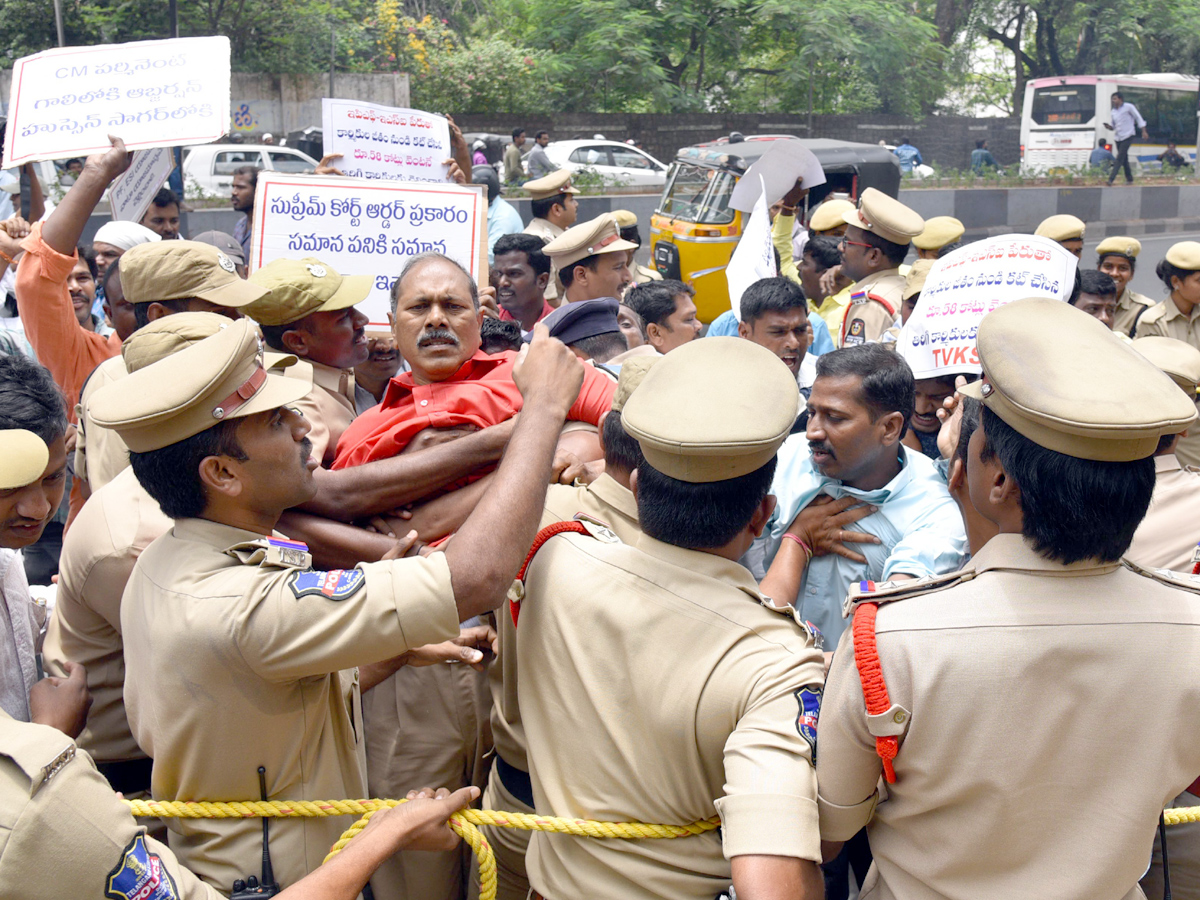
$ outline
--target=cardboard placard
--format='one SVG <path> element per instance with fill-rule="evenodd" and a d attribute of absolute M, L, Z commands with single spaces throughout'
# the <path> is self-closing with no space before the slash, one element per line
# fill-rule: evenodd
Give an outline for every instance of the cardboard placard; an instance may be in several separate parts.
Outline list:
<path fill-rule="evenodd" d="M 326 98 L 322 100 L 324 149 L 326 154 L 342 154 L 342 159 L 334 163 L 346 176 L 416 182 L 447 182 L 447 167 L 442 164 L 451 157 L 449 126 L 446 118 L 418 110 L 388 107 L 359 101 Z"/>
<path fill-rule="evenodd" d="M 746 288 L 760 279 L 777 276 L 771 232 L 771 226 L 765 190 L 761 186 L 750 218 L 725 270 L 732 310 L 740 321 L 740 299 Z"/>
<path fill-rule="evenodd" d="M 167 180 L 174 167 L 174 156 L 171 148 L 157 148 L 135 152 L 130 168 L 115 179 L 109 189 L 109 198 L 113 220 L 139 222 L 158 191 Z"/>

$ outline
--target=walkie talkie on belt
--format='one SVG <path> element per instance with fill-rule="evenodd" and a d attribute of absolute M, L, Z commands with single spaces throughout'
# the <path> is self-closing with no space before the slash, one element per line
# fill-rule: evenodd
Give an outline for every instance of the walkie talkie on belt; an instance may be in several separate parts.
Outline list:
<path fill-rule="evenodd" d="M 269 846 L 269 818 L 262 817 L 262 858 L 261 881 L 251 874 L 245 881 L 238 879 L 234 881 L 230 900 L 257 900 L 275 896 L 281 890 L 274 878 Z M 265 767 L 259 766 L 258 771 L 261 798 L 264 802 L 268 799 L 265 782 Z"/>

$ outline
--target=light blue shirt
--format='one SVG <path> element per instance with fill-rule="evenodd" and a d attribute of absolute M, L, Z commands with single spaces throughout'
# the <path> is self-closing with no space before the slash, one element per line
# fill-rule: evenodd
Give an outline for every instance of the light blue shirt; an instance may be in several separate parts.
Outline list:
<path fill-rule="evenodd" d="M 807 354 L 817 357 L 835 349 L 828 327 L 822 317 L 810 311 L 808 315 L 808 320 L 812 326 L 814 338 L 812 346 L 808 348 Z M 738 319 L 732 310 L 728 310 L 713 320 L 705 334 L 706 337 L 725 336 L 738 336 Z"/>
<path fill-rule="evenodd" d="M 923 165 L 923 160 L 918 149 L 910 144 L 902 144 L 893 151 L 894 155 L 898 157 L 902 171 L 906 173 L 911 172 L 916 165 Z"/>
<path fill-rule="evenodd" d="M 801 434 L 789 438 L 780 450 L 772 491 L 779 503 L 764 535 L 767 567 L 775 557 L 785 532 L 799 512 L 822 492 L 836 499 L 849 495 L 878 506 L 880 510 L 845 528 L 879 536 L 882 544 L 854 543 L 847 545 L 867 558 L 866 565 L 833 554 L 814 558 L 807 566 L 795 605 L 802 618 L 813 623 L 824 633 L 826 649 L 835 647 L 849 621 L 842 618 L 842 606 L 852 583 L 863 581 L 887 581 L 894 573 L 923 577 L 955 571 L 967 561 L 967 541 L 963 519 L 934 461 L 901 444 L 902 470 L 882 489 L 860 492 L 822 474 L 813 465 L 807 439 Z"/>
<path fill-rule="evenodd" d="M 1115 141 L 1121 141 L 1133 137 L 1136 133 L 1138 128 L 1146 128 L 1146 123 L 1134 104 L 1126 101 L 1119 107 L 1111 110 Z"/>
<path fill-rule="evenodd" d="M 494 246 L 502 235 L 522 232 L 525 226 L 518 211 L 510 204 L 501 197 L 497 196 L 493 202 L 489 205 L 487 221 L 488 229 L 488 256 L 489 264 L 494 264 Z"/>

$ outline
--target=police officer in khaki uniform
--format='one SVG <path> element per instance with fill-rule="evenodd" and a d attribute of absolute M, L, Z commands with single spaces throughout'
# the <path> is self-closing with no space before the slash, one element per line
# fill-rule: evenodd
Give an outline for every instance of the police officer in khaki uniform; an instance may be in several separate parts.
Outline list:
<path fill-rule="evenodd" d="M 339 438 L 356 416 L 354 366 L 367 362 L 369 351 L 365 330 L 369 318 L 354 307 L 370 295 L 374 279 L 370 276 L 344 276 L 314 257 L 298 260 L 278 259 L 252 273 L 248 281 L 268 291 L 263 297 L 246 307 L 243 312 L 261 325 L 266 345 L 277 352 L 292 354 L 312 365 L 312 390 L 295 405 L 312 426 L 308 436 L 315 457 L 325 469 L 332 465 Z"/>
<path fill-rule="evenodd" d="M 550 485 L 540 527 L 569 520 L 580 513 L 604 524 L 627 544 L 634 544 L 641 533 L 638 522 L 636 501 L 629 487 L 630 474 L 644 462 L 638 443 L 624 431 L 621 421 L 624 404 L 661 356 L 631 358 L 622 365 L 610 413 L 603 421 L 600 433 L 605 465 L 603 473 L 588 485 Z M 492 696 L 491 727 L 496 750 L 483 801 L 484 808 L 535 813 L 524 734 L 517 697 L 517 631 L 506 609 L 495 614 L 500 638 L 497 656 L 488 673 Z M 482 829 L 496 853 L 498 876 L 498 900 L 525 900 L 529 887 L 525 859 L 531 835 L 528 831 L 487 826 Z"/>
<path fill-rule="evenodd" d="M 1012 302 L 986 315 L 977 333 L 983 380 L 961 389 L 983 403 L 981 423 L 968 442 L 967 477 L 972 504 L 999 529 L 962 572 L 893 586 L 865 583 L 850 595 L 856 621 L 839 643 L 826 684 L 818 748 L 821 832 L 825 841 L 844 841 L 866 824 L 875 862 L 861 893 L 880 900 L 907 897 L 1007 900 L 1016 897 L 1140 898 L 1137 883 L 1148 864 L 1160 811 L 1200 773 L 1200 679 L 1196 678 L 1195 649 L 1200 627 L 1200 587 L 1186 580 L 1152 574 L 1121 559 L 1150 500 L 1154 482 L 1153 454 L 1161 436 L 1177 433 L 1196 421 L 1195 409 L 1174 383 L 1139 355 L 1115 341 L 1105 325 L 1063 302 L 1040 298 Z"/>
<path fill-rule="evenodd" d="M 617 221 L 612 214 L 606 213 L 596 218 L 576 225 L 545 245 L 543 252 L 550 258 L 563 288 L 562 304 L 606 297 L 620 298 L 632 280 L 628 262 L 628 251 L 637 250 L 637 245 L 621 238 Z"/>
<path fill-rule="evenodd" d="M 526 182 L 523 186 L 530 196 L 533 218 L 525 228 L 524 233 L 532 234 L 547 242 L 556 238 L 577 222 L 578 204 L 574 196 L 580 192 L 571 185 L 571 171 L 561 169 L 546 176 Z M 550 276 L 544 296 L 552 306 L 557 306 L 558 290 L 557 269 L 552 265 Z"/>
<path fill-rule="evenodd" d="M 537 813 L 591 819 L 680 824 L 721 814 L 723 830 L 674 841 L 604 841 L 535 833 L 526 862 L 533 890 L 546 898 L 710 900 L 732 882 L 740 895 L 753 896 L 753 884 L 786 883 L 797 898 L 822 896 L 812 759 L 822 681 L 822 659 L 807 628 L 761 594 L 751 574 L 736 562 L 766 523 L 775 504 L 768 493 L 777 450 L 795 422 L 798 400 L 794 376 L 774 354 L 748 340 L 720 337 L 686 344 L 657 362 L 622 408 L 622 426 L 640 444 L 645 460 L 631 479 L 642 533 L 630 545 L 605 532 L 560 535 L 544 543 L 529 566 L 517 624 L 518 695 Z"/>
<path fill-rule="evenodd" d="M 198 242 L 173 240 L 148 243 L 130 248 L 115 265 L 119 268 L 108 280 L 134 308 L 140 327 L 165 316 L 185 311 L 213 311 L 236 319 L 246 306 L 264 295 L 264 289 L 246 282 L 237 275 L 234 261 L 215 247 Z M 128 466 L 128 448 L 114 431 L 97 427 L 92 421 L 89 410 L 90 398 L 100 389 L 125 376 L 127 371 L 122 354 L 100 364 L 88 378 L 77 405 L 78 435 L 74 471 L 85 474 L 90 492 L 97 491 Z"/>
<path fill-rule="evenodd" d="M 1196 518 L 1200 505 L 1200 472 L 1182 465 L 1174 452 L 1179 436 L 1170 435 L 1163 438 L 1155 455 L 1156 476 L 1154 494 L 1148 512 L 1138 528 L 1126 557 L 1146 568 L 1163 568 L 1191 574 L 1200 538 L 1200 521 Z M 1200 350 L 1182 342 L 1163 337 L 1144 337 L 1136 340 L 1131 346 L 1174 380 L 1188 398 L 1195 398 L 1200 380 Z"/>
<path fill-rule="evenodd" d="M 638 228 L 638 221 L 636 215 L 631 211 L 622 209 L 612 210 L 612 215 L 617 222 L 621 238 L 635 244 L 636 248 L 629 251 L 629 265 L 633 279 L 632 284 L 643 284 L 653 281 L 663 280 L 663 276 L 654 268 L 641 265 L 636 262 L 635 255 L 643 243 Z"/>
<path fill-rule="evenodd" d="M 848 226 L 841 242 L 843 274 L 855 280 L 849 289 L 851 298 L 842 323 L 839 346 L 849 346 L 878 341 L 899 318 L 905 279 L 899 270 L 913 238 L 925 229 L 925 221 L 921 216 L 898 201 L 873 188 L 867 188 L 862 194 L 858 208 L 844 213 L 844 220 Z"/>
<path fill-rule="evenodd" d="M 1137 258 L 1141 251 L 1141 245 L 1138 240 L 1125 236 L 1110 236 L 1101 241 L 1096 250 L 1098 256 L 1097 269 L 1111 276 L 1118 285 L 1117 309 L 1114 321 L 1113 330 L 1133 338 L 1138 320 L 1149 308 L 1155 306 L 1155 301 L 1131 289 L 1129 285 L 1135 271 Z"/>
<path fill-rule="evenodd" d="M 126 646 L 126 711 L 137 743 L 155 760 L 151 785 L 156 799 L 227 799 L 258 796 L 258 767 L 264 767 L 269 799 L 360 797 L 365 787 L 358 665 L 410 659 L 409 650 L 459 635 L 459 622 L 497 606 L 536 529 L 558 433 L 582 381 L 582 364 L 540 327 L 514 377 L 525 394 L 524 408 L 495 481 L 444 553 L 325 572 L 312 570 L 306 546 L 272 533 L 282 511 L 314 495 L 307 422 L 288 407 L 311 389 L 304 381 L 266 373 L 257 328 L 245 319 L 100 391 L 92 401 L 95 421 L 121 431 L 139 481 L 176 524 L 139 557 L 122 600 L 121 623 Z M 211 885 L 224 889 L 258 869 L 262 837 L 256 821 L 174 820 L 172 845 L 181 860 Z M 283 820 L 270 830 L 277 878 L 286 887 L 314 869 L 347 823 L 335 819 Z M 461 657 L 457 654 L 417 651 L 421 661 Z"/>
<path fill-rule="evenodd" d="M 917 250 L 918 259 L 936 260 L 944 248 L 961 240 L 966 229 L 961 221 L 951 216 L 938 216 L 926 220 L 924 230 L 911 241 Z"/>
<path fill-rule="evenodd" d="M 1075 216 L 1067 214 L 1057 214 L 1044 219 L 1035 231 L 1035 235 L 1046 237 L 1058 243 L 1078 258 L 1082 259 L 1082 254 L 1086 225 L 1082 220 Z"/>

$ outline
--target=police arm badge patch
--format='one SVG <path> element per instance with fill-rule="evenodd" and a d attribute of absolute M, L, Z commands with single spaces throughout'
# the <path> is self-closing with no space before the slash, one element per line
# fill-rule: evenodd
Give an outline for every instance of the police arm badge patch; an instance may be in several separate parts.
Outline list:
<path fill-rule="evenodd" d="M 821 687 L 817 685 L 810 685 L 793 692 L 799 707 L 796 722 L 796 727 L 799 734 L 809 744 L 813 763 L 815 766 L 817 750 L 817 730 L 821 701 Z"/>
<path fill-rule="evenodd" d="M 323 597 L 330 600 L 339 601 L 349 598 L 365 587 L 365 572 L 360 569 L 338 569 L 326 571 L 308 569 L 293 572 L 288 576 L 287 584 L 297 600 L 308 596 Z"/>
<path fill-rule="evenodd" d="M 180 895 L 174 882 L 159 856 L 149 850 L 145 842 L 145 834 L 139 833 L 126 847 L 119 863 L 109 874 L 106 882 L 105 897 L 111 900 L 178 900 Z"/>

